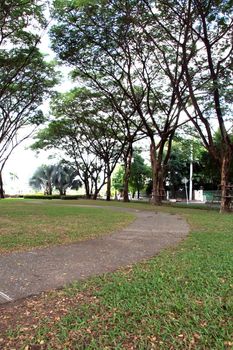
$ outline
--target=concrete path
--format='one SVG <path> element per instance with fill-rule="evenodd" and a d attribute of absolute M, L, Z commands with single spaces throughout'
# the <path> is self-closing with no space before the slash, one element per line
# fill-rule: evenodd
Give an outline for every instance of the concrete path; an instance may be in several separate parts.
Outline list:
<path fill-rule="evenodd" d="M 19 252 L 4 254 L 0 256 L 0 303 L 4 303 L 37 294 L 41 292 L 61 287 L 68 283 L 95 275 L 99 275 L 153 256 L 163 249 L 179 242 L 188 234 L 189 228 L 186 222 L 178 216 L 164 213 L 159 213 L 134 210 L 128 210 L 136 214 L 136 220 L 126 228 L 110 235 L 69 245 L 35 249 L 25 252 Z"/>

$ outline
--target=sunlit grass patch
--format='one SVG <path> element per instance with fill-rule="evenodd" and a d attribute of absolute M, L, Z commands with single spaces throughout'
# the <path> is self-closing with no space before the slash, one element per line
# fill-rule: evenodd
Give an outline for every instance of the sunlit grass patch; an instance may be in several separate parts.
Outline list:
<path fill-rule="evenodd" d="M 63 202 L 60 206 L 52 202 L 48 203 L 35 201 L 11 200 L 1 200 L 0 204 L 0 251 L 2 252 L 11 250 L 24 249 L 40 246 L 62 244 L 99 236 L 121 228 L 127 225 L 134 219 L 134 215 L 130 213 L 116 212 L 109 209 L 70 206 Z"/>

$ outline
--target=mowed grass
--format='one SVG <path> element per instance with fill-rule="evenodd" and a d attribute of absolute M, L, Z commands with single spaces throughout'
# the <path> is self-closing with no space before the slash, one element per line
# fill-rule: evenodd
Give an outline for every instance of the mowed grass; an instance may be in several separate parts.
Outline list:
<path fill-rule="evenodd" d="M 232 333 L 233 329 L 233 215 L 221 215 L 216 212 L 200 210 L 177 208 L 149 208 L 153 210 L 160 210 L 172 213 L 178 213 L 187 219 L 190 225 L 191 232 L 188 238 L 176 247 L 164 251 L 153 259 L 121 270 L 115 273 L 77 283 L 62 291 L 49 293 L 42 297 L 29 300 L 19 309 L 14 310 L 17 314 L 18 323 L 2 336 L 4 346 L 14 348 L 16 344 L 19 349 L 24 349 L 31 344 L 37 344 L 43 349 L 51 350 L 58 349 L 68 350 L 81 349 L 86 350 L 121 349 L 149 350 L 156 349 L 200 349 L 204 350 L 233 349 Z M 5 310 L 1 318 L 8 317 L 8 322 L 12 324 L 11 316 Z"/>
<path fill-rule="evenodd" d="M 99 236 L 121 228 L 133 221 L 134 215 L 130 213 L 116 212 L 107 209 L 72 206 L 63 201 L 59 206 L 53 202 L 31 200 L 31 201 L 5 199 L 0 201 L 0 252 L 4 252 L 14 250 L 29 249 L 33 247 L 62 244 L 70 243 L 76 241 Z"/>

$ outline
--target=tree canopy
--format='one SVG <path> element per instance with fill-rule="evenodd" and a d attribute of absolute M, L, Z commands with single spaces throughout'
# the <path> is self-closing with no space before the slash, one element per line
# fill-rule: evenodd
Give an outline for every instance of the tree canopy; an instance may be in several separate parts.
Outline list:
<path fill-rule="evenodd" d="M 37 46 L 40 40 L 40 34 L 46 25 L 43 13 L 44 4 L 40 1 L 24 1 L 20 0 L 12 1 L 8 1 L 2 0 L 0 6 L 0 197 L 4 197 L 2 178 L 2 171 L 8 159 L 15 147 L 31 134 L 32 129 L 25 128 L 29 126 L 36 126 L 44 121 L 44 117 L 40 107 L 44 97 L 51 93 L 51 89 L 56 82 L 55 71 L 54 64 L 45 61 Z"/>
<path fill-rule="evenodd" d="M 228 210 L 229 167 L 232 157 L 232 142 L 229 136 L 228 127 L 231 105 L 230 88 L 232 43 L 230 39 L 232 24 L 232 8 L 229 1 L 214 1 L 204 2 L 196 0 L 190 0 L 184 3 L 179 1 L 129 0 L 109 0 L 106 7 L 106 1 L 79 6 L 74 2 L 54 4 L 54 14 L 57 21 L 51 32 L 52 45 L 60 60 L 69 64 L 73 69 L 73 78 L 84 78 L 86 82 L 95 86 L 117 106 L 114 89 L 120 90 L 131 107 L 136 111 L 151 142 L 151 157 L 153 181 L 153 198 L 159 203 L 163 193 L 163 185 L 173 137 L 177 128 L 187 120 L 180 119 L 181 111 L 186 113 L 188 120 L 192 122 L 208 152 L 216 159 L 221 167 L 222 204 L 221 210 Z M 219 153 L 215 147 L 212 129 L 217 122 L 220 130 L 222 151 Z"/>

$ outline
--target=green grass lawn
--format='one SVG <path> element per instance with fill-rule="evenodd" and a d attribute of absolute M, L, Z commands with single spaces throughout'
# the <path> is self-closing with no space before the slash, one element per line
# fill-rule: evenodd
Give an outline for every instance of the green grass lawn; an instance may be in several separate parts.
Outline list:
<path fill-rule="evenodd" d="M 55 202 L 39 200 L 24 201 L 24 200 L 5 199 L 0 201 L 0 252 L 4 252 L 14 250 L 29 249 L 33 247 L 62 244 L 70 243 L 76 241 L 99 236 L 108 233 L 125 226 L 134 219 L 134 215 L 130 213 L 116 212 L 109 209 L 93 208 L 72 206 L 61 200 L 59 207 Z"/>
<path fill-rule="evenodd" d="M 142 263 L 121 270 L 115 273 L 77 283 L 61 291 L 52 292 L 36 298 L 27 300 L 20 306 L 16 305 L 12 312 L 5 310 L 2 314 L 2 319 L 6 319 L 11 326 L 10 330 L 2 336 L 3 348 L 30 349 L 29 344 L 38 344 L 41 349 L 52 350 L 56 349 L 69 350 L 81 349 L 85 350 L 122 349 L 148 350 L 157 349 L 198 349 L 202 350 L 233 349 L 232 333 L 233 317 L 233 215 L 221 215 L 214 211 L 207 211 L 195 209 L 173 208 L 168 207 L 156 208 L 147 206 L 148 210 L 160 210 L 172 213 L 178 213 L 187 219 L 191 228 L 191 233 L 188 238 L 175 248 L 166 250 L 154 258 Z M 139 208 L 139 204 L 132 204 L 129 206 Z M 17 322 L 12 320 L 17 312 Z"/>

